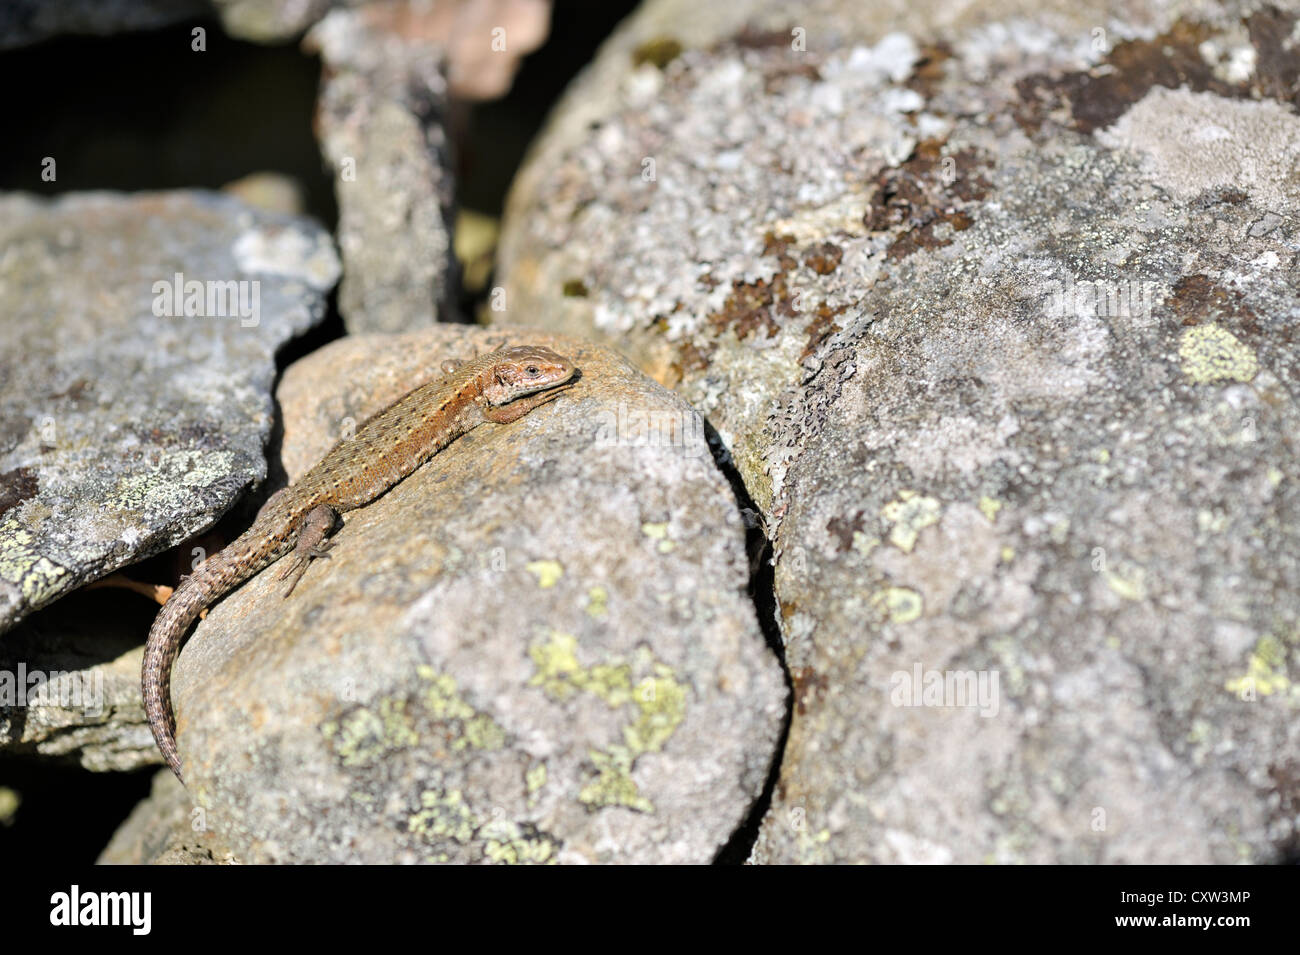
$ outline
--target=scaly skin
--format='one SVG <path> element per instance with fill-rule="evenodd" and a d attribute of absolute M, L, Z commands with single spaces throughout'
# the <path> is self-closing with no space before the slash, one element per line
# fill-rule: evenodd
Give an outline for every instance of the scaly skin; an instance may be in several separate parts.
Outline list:
<path fill-rule="evenodd" d="M 384 493 L 457 438 L 484 422 L 508 423 L 556 397 L 573 384 L 578 371 L 569 360 L 542 346 L 506 347 L 462 364 L 444 364 L 445 376 L 418 387 L 366 421 L 352 437 L 342 440 L 295 484 L 274 494 L 266 503 L 250 528 L 234 542 L 208 559 L 180 584 L 158 615 L 148 637 L 142 670 L 142 690 L 150 729 L 168 765 L 183 783 L 170 696 L 170 676 L 184 636 L 202 609 L 293 549 L 295 557 L 280 579 L 292 577 L 286 598 L 313 558 L 326 556 L 331 542 L 326 540 L 340 513 L 363 506 Z"/>

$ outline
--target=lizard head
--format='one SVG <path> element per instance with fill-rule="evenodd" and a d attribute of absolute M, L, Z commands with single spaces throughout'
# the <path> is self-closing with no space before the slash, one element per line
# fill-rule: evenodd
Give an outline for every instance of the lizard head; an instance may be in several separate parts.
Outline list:
<path fill-rule="evenodd" d="M 481 390 L 489 405 L 498 407 L 527 396 L 567 386 L 577 377 L 579 371 L 572 362 L 548 348 L 541 346 L 514 346 L 495 351 Z"/>

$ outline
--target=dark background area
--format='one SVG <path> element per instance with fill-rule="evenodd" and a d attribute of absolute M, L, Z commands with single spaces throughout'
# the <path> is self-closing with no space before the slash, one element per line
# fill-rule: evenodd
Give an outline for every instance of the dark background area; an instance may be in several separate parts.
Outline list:
<path fill-rule="evenodd" d="M 254 172 L 273 171 L 293 177 L 302 188 L 307 213 L 332 230 L 338 217 L 331 183 L 312 132 L 320 60 L 291 45 L 269 47 L 231 40 L 214 21 L 196 21 L 161 30 L 102 38 L 59 37 L 31 47 L 0 52 L 0 117 L 7 139 L 0 153 L 0 190 L 48 194 L 101 189 L 128 191 L 218 187 Z M 469 105 L 463 140 L 457 143 L 458 200 L 463 207 L 496 216 L 523 154 L 562 91 L 619 21 L 636 7 L 636 0 L 556 0 L 548 42 L 524 60 L 510 93 L 496 102 Z M 0 756 L 0 786 L 16 791 L 22 801 L 14 814 L 0 820 L 0 858 L 92 863 L 136 802 L 147 796 L 154 769 L 130 773 L 91 773 L 71 763 L 59 767 L 47 759 Z M 49 608 L 22 625 L 41 627 L 81 610 L 131 621 L 143 643 L 156 608 L 134 593 L 100 591 L 75 594 L 60 602 L 85 605 Z M 336 315 L 306 340 L 287 347 L 280 357 L 284 363 L 342 332 Z M 190 51 L 191 28 L 207 27 L 207 52 Z M 57 161 L 57 181 L 41 181 L 42 159 L 48 155 Z"/>

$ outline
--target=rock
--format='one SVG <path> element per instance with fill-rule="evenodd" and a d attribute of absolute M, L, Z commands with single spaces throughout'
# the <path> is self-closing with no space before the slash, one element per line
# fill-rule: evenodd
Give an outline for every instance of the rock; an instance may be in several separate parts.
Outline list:
<path fill-rule="evenodd" d="M 500 267 L 509 307 L 500 317 L 614 343 L 660 382 L 674 387 L 715 425 L 775 543 L 775 596 L 796 696 L 790 735 L 753 862 L 1266 862 L 1284 859 L 1297 842 L 1300 633 L 1300 492 L 1297 488 L 1297 198 L 1298 72 L 1289 49 L 1294 13 L 1209 1 L 1184 17 L 1162 4 L 962 7 L 935 0 L 878 7 L 832 2 L 793 16 L 775 0 L 713 6 L 654 0 L 627 21 L 566 97 L 515 183 L 503 226 Z"/>
<path fill-rule="evenodd" d="M 327 16 L 343 17 L 364 28 L 403 38 L 409 45 L 440 53 L 446 60 L 453 94 L 461 100 L 488 100 L 506 94 L 523 57 L 547 40 L 551 0 L 440 0 L 435 4 L 422 0 L 379 0 L 375 3 L 338 0 L 277 0 L 212 0 L 225 29 L 232 36 L 254 42 L 276 44 L 290 42 Z"/>
<path fill-rule="evenodd" d="M 324 68 L 316 123 L 326 161 L 335 172 L 335 190 L 340 212 L 338 234 L 346 268 L 339 295 L 340 310 L 350 333 L 394 333 L 427 327 L 441 320 L 454 319 L 458 277 L 453 249 L 455 187 L 446 125 L 450 95 L 462 100 L 495 98 L 506 92 L 522 57 L 545 41 L 550 4 L 544 0 L 463 0 L 432 5 L 416 2 L 381 3 L 333 11 L 312 28 L 303 45 L 321 56 Z"/>
<path fill-rule="evenodd" d="M 338 237 L 345 267 L 339 293 L 339 307 L 350 333 L 396 332 L 429 326 L 445 316 L 453 301 L 455 288 L 451 236 L 454 187 L 444 121 L 447 91 L 441 49 L 371 25 L 363 12 L 334 11 L 311 31 L 306 47 L 320 52 L 324 65 L 316 125 L 326 161 L 334 171 L 339 214 Z"/>
<path fill-rule="evenodd" d="M 307 220 L 255 211 L 230 198 L 197 192 L 126 195 L 83 193 L 48 202 L 21 195 L 0 196 L 0 401 L 0 632 L 51 601 L 111 571 L 173 546 L 216 520 L 249 487 L 267 474 L 263 446 L 271 429 L 275 349 L 322 318 L 325 295 L 337 277 L 338 261 L 327 235 Z M 203 283 L 202 317 L 177 313 L 173 289 L 177 277 Z"/>
<path fill-rule="evenodd" d="M 139 685 L 142 650 L 140 640 L 156 607 L 139 598 L 125 598 L 129 612 L 123 612 L 123 604 L 113 602 L 119 596 L 98 590 L 61 601 L 23 621 L 0 642 L 0 754 L 44 757 L 72 761 L 91 771 L 127 771 L 162 762 L 145 720 Z"/>
<path fill-rule="evenodd" d="M 199 624 L 177 663 L 173 689 L 189 791 L 236 857 L 246 862 L 708 862 L 739 826 L 763 787 L 781 728 L 785 692 L 779 666 L 762 638 L 747 587 L 740 515 L 689 407 L 606 349 L 520 330 L 490 333 L 450 325 L 396 337 L 354 337 L 333 343 L 290 367 L 277 394 L 285 419 L 283 461 L 291 480 L 315 463 L 344 432 L 436 371 L 443 360 L 524 341 L 544 343 L 576 359 L 584 377 L 574 389 L 512 425 L 477 428 L 369 506 L 349 513 L 329 559 L 312 565 L 289 600 L 275 570 L 263 573 L 226 598 Z"/>
<path fill-rule="evenodd" d="M 163 770 L 154 777 L 149 798 L 140 802 L 115 833 L 97 860 L 99 865 L 197 865 L 230 864 L 238 862 L 209 826 L 206 813 L 193 805 L 190 795 L 169 770 Z"/>
<path fill-rule="evenodd" d="M 293 215 L 301 215 L 305 207 L 302 184 L 293 178 L 276 172 L 255 172 L 221 186 L 222 191 L 249 205 L 270 211 Z"/>
<path fill-rule="evenodd" d="M 36 43 L 54 36 L 66 34 L 95 35 L 101 36 L 136 30 L 158 29 L 188 19 L 196 19 L 209 14 L 209 5 L 203 0 L 7 0 L 0 8 L 0 49 L 16 48 Z"/>

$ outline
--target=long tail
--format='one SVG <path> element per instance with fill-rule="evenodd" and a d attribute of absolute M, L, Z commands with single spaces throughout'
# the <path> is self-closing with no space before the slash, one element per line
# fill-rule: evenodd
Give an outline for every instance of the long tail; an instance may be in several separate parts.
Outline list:
<path fill-rule="evenodd" d="M 182 582 L 159 613 L 151 628 L 145 648 L 142 670 L 142 691 L 147 719 L 154 738 L 167 764 L 182 783 L 184 782 L 175 737 L 175 722 L 170 694 L 171 672 L 186 633 L 210 598 L 200 578 L 204 576 L 200 566 L 194 575 Z"/>

